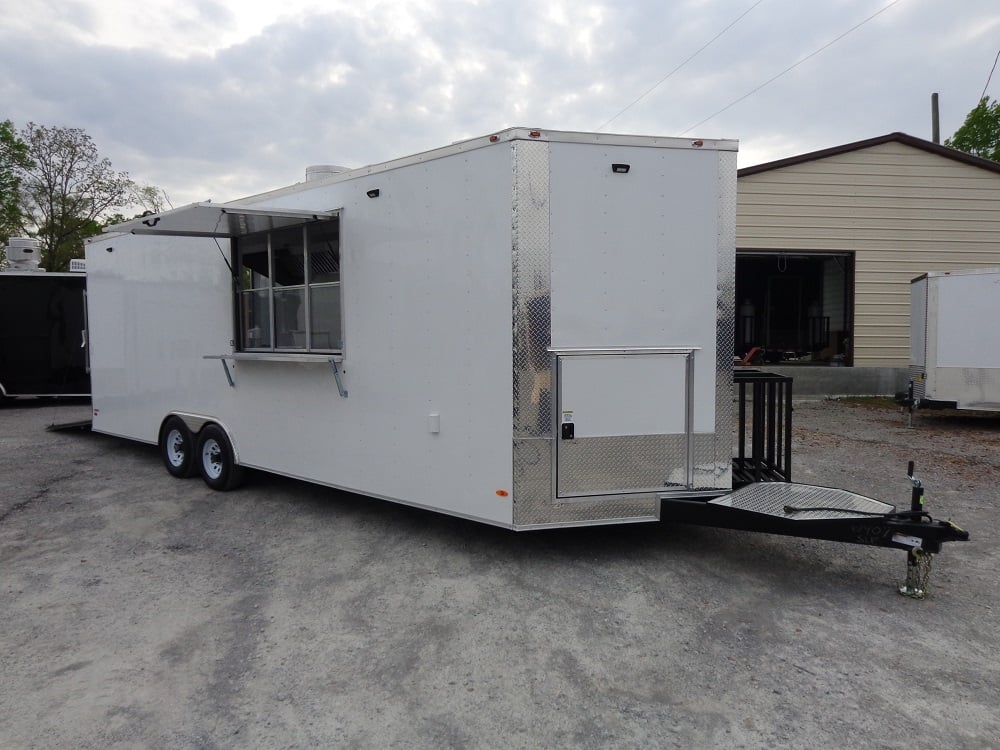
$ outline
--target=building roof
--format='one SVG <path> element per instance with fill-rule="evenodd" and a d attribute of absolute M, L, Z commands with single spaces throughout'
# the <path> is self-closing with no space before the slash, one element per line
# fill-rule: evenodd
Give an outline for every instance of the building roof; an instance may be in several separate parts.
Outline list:
<path fill-rule="evenodd" d="M 972 155 L 962 151 L 900 132 L 895 132 L 886 135 L 833 147 L 739 169 L 738 176 L 742 177 L 835 156 L 892 142 L 900 143 L 967 164 L 1000 174 L 1000 163 Z"/>

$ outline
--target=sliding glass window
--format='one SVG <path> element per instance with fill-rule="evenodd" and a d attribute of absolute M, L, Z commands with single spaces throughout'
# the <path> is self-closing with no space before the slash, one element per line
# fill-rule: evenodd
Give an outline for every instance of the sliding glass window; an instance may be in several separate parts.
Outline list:
<path fill-rule="evenodd" d="M 240 348 L 245 351 L 338 352 L 342 350 L 339 218 L 243 236 L 234 241 L 239 287 L 238 321 Z"/>

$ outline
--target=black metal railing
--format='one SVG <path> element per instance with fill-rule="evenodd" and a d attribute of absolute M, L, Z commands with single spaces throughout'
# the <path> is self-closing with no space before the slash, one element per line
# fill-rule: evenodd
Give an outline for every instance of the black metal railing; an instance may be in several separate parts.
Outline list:
<path fill-rule="evenodd" d="M 791 470 L 792 377 L 752 370 L 738 369 L 734 373 L 738 407 L 738 430 L 736 452 L 733 459 L 733 487 L 738 488 L 754 482 L 791 482 Z"/>

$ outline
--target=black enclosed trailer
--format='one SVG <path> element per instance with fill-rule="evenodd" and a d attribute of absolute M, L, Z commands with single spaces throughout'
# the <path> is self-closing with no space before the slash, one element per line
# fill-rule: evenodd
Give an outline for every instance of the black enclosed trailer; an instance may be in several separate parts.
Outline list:
<path fill-rule="evenodd" d="M 82 273 L 49 273 L 36 271 L 7 271 L 0 273 L 0 397 L 27 396 L 65 397 L 90 395 L 90 381 L 86 343 L 86 275 Z"/>

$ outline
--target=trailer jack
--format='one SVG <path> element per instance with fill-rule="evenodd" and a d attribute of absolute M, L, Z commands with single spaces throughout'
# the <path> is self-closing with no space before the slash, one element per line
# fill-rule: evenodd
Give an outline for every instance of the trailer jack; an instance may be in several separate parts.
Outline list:
<path fill-rule="evenodd" d="M 932 556 L 940 551 L 943 543 L 951 541 L 967 541 L 970 534 L 950 521 L 935 520 L 924 509 L 923 485 L 913 475 L 913 463 L 909 462 L 908 473 L 912 486 L 910 510 L 899 512 L 890 504 L 840 489 L 782 482 L 761 482 L 748 485 L 726 495 L 709 500 L 673 498 L 667 492 L 660 495 L 662 519 L 684 523 L 900 549 L 907 551 L 907 580 L 898 590 L 900 594 L 913 598 L 923 598 L 927 595 Z"/>

